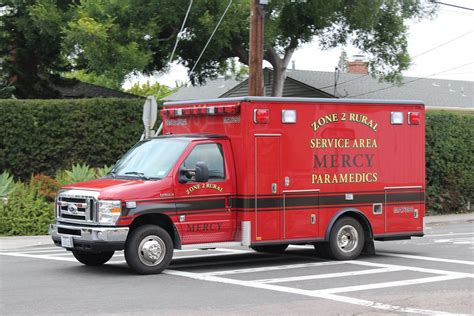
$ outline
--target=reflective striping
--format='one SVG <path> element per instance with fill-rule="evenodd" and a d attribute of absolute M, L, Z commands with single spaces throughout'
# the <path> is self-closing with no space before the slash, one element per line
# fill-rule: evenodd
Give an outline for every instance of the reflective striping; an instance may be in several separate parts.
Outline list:
<path fill-rule="evenodd" d="M 330 273 L 317 275 L 310 275 L 291 277 L 281 278 L 265 279 L 255 280 L 255 282 L 268 283 L 277 283 L 290 282 L 312 280 L 321 279 L 336 278 L 354 276 L 374 274 L 401 271 L 406 270 L 402 267 L 389 267 L 385 268 L 375 269 L 368 270 L 354 271 L 334 273 Z"/>

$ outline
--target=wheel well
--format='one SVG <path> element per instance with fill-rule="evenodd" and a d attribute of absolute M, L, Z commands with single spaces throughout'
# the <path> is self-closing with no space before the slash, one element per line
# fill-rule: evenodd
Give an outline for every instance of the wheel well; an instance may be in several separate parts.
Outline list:
<path fill-rule="evenodd" d="M 369 221 L 365 215 L 360 211 L 356 209 L 345 209 L 336 214 L 333 218 L 328 226 L 325 237 L 325 240 L 328 241 L 330 234 L 332 228 L 336 222 L 338 220 L 343 217 L 351 217 L 358 221 L 361 225 L 364 231 L 364 235 L 365 237 L 366 243 L 373 241 L 372 228 Z"/>
<path fill-rule="evenodd" d="M 167 215 L 161 214 L 145 214 L 141 215 L 135 219 L 130 226 L 130 231 L 132 231 L 136 228 L 140 226 L 150 224 L 159 226 L 167 231 L 173 241 L 174 249 L 181 249 L 181 239 L 177 230 L 175 226 L 171 220 Z"/>

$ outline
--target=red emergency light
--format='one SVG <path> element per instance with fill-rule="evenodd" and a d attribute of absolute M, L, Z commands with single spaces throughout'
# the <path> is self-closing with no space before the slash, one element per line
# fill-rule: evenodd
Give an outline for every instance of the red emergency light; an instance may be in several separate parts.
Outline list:
<path fill-rule="evenodd" d="M 240 110 L 240 105 L 212 106 L 203 106 L 199 106 L 182 108 L 172 109 L 164 109 L 160 111 L 162 118 L 170 118 L 188 116 L 211 115 L 234 115 L 239 114 Z"/>
<path fill-rule="evenodd" d="M 421 120 L 420 113 L 418 112 L 408 112 L 408 124 L 411 125 L 419 125 L 420 123 L 420 118 Z"/>
<path fill-rule="evenodd" d="M 255 109 L 254 112 L 254 122 L 258 124 L 264 124 L 269 123 L 269 109 Z"/>

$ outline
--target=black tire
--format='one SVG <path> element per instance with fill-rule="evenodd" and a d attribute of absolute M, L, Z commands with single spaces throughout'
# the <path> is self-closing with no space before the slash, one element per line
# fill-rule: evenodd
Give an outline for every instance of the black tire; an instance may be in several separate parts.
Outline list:
<path fill-rule="evenodd" d="M 92 266 L 98 266 L 102 265 L 108 261 L 110 260 L 114 253 L 114 251 L 110 251 L 97 253 L 89 252 L 78 250 L 73 249 L 72 252 L 74 257 L 81 263 L 85 265 Z"/>
<path fill-rule="evenodd" d="M 125 258 L 127 263 L 133 270 L 139 274 L 157 274 L 162 272 L 170 263 L 173 255 L 173 243 L 171 238 L 167 232 L 161 227 L 153 225 L 145 225 L 136 228 L 130 232 L 125 245 Z"/>
<path fill-rule="evenodd" d="M 251 246 L 250 248 L 257 252 L 276 253 L 282 253 L 287 249 L 288 245 L 289 244 L 279 244 L 277 245 L 269 245 L 255 246 Z"/>
<path fill-rule="evenodd" d="M 361 224 L 355 219 L 351 217 L 343 217 L 338 219 L 331 230 L 329 241 L 326 247 L 330 258 L 337 260 L 352 260 L 357 258 L 360 254 L 363 248 L 365 241 L 364 231 Z"/>

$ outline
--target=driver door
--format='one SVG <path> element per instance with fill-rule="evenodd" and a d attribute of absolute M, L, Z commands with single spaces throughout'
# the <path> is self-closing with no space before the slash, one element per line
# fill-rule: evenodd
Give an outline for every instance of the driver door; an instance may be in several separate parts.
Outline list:
<path fill-rule="evenodd" d="M 175 189 L 176 205 L 182 240 L 182 244 L 208 243 L 230 241 L 234 240 L 235 224 L 235 216 L 230 204 L 231 195 L 234 191 L 234 182 L 230 175 L 230 170 L 225 158 L 230 154 L 225 141 L 217 141 L 213 142 L 196 142 L 182 162 L 175 177 Z M 209 179 L 205 182 L 197 182 L 193 173 L 197 162 L 203 162 L 207 165 L 209 172 Z"/>

